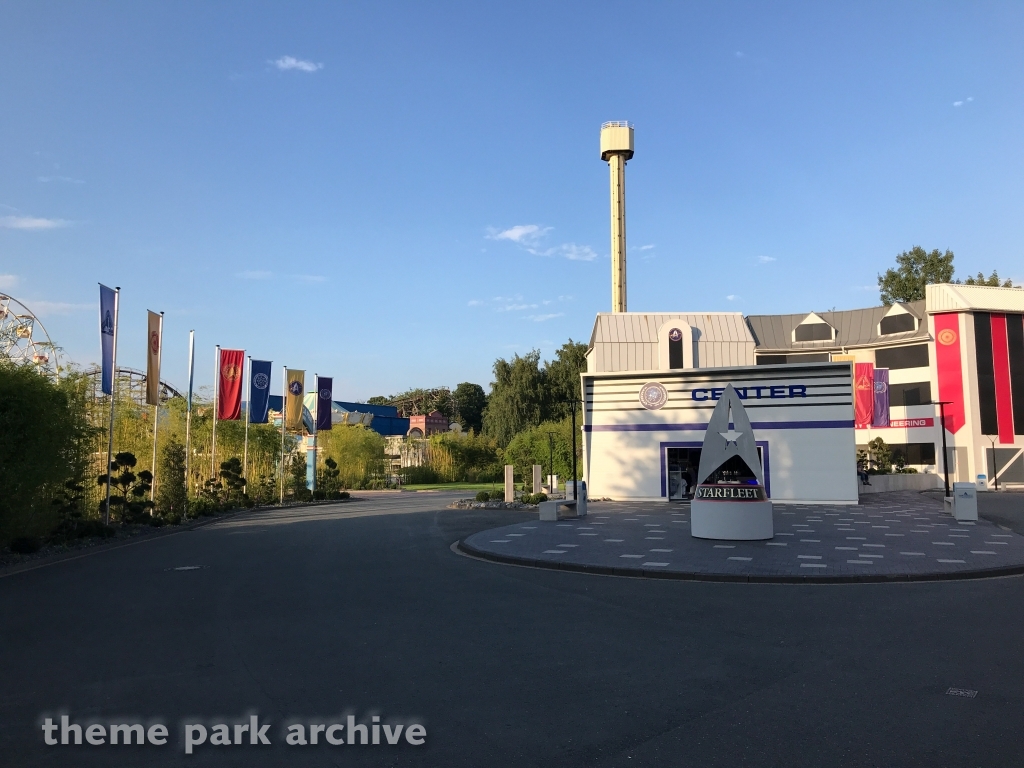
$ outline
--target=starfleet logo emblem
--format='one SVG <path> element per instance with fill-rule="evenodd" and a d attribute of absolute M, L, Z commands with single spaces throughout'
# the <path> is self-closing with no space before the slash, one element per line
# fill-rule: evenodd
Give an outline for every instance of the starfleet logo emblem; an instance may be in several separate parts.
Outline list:
<path fill-rule="evenodd" d="M 258 373 L 253 378 L 253 385 L 256 389 L 263 390 L 269 386 L 269 377 L 263 373 Z"/>
<path fill-rule="evenodd" d="M 677 342 L 682 340 L 682 334 L 681 330 L 677 328 L 672 328 L 668 335 L 669 340 L 673 342 Z"/>
<path fill-rule="evenodd" d="M 222 367 L 222 376 L 227 381 L 234 381 L 240 378 L 241 372 L 239 366 L 232 364 L 228 364 Z"/>
<path fill-rule="evenodd" d="M 325 400 L 331 400 L 332 393 L 330 389 L 323 388 L 319 391 L 319 395 L 320 399 Z"/>
<path fill-rule="evenodd" d="M 874 384 L 869 378 L 865 376 L 860 376 L 856 381 L 855 389 L 862 391 L 870 391 L 874 389 Z"/>
<path fill-rule="evenodd" d="M 958 336 L 956 332 L 947 328 L 939 332 L 937 339 L 939 343 L 945 346 L 950 346 L 958 341 Z"/>
<path fill-rule="evenodd" d="M 292 395 L 299 396 L 302 392 L 302 384 L 297 381 L 292 381 L 288 386 L 288 390 Z"/>
<path fill-rule="evenodd" d="M 156 331 L 153 331 L 150 336 L 150 348 L 153 355 L 157 355 L 159 351 L 160 344 L 159 335 Z"/>
<path fill-rule="evenodd" d="M 873 390 L 875 394 L 884 394 L 888 390 L 888 386 L 883 380 L 874 382 Z"/>
<path fill-rule="evenodd" d="M 664 406 L 667 401 L 667 391 L 661 383 L 655 382 L 648 382 L 640 389 L 639 396 L 639 400 L 642 406 L 649 410 L 657 410 Z"/>
<path fill-rule="evenodd" d="M 101 332 L 105 335 L 113 335 L 114 331 L 114 325 L 110 311 L 109 310 L 105 312 L 103 320 L 101 324 Z"/>

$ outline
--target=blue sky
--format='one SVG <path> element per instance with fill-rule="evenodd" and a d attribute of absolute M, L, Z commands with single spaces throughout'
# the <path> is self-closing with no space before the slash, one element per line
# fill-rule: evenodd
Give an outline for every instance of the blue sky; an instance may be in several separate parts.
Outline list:
<path fill-rule="evenodd" d="M 119 363 L 144 366 L 145 310 L 166 311 L 164 377 L 180 387 L 186 381 L 188 329 L 196 329 L 199 385 L 211 382 L 214 343 L 335 378 L 335 396 L 353 399 L 415 387 L 490 382 L 493 359 L 539 347 L 546 357 L 566 339 L 588 340 L 595 313 L 609 308 L 608 171 L 597 150 L 601 122 L 626 119 L 636 125 L 636 155 L 627 168 L 628 297 L 630 310 L 792 312 L 876 305 L 875 276 L 909 247 L 952 248 L 961 275 L 982 269 L 1024 281 L 1024 5 L 1017 3 L 691 3 L 76 3 L 0 2 L 0 288 L 37 310 L 55 341 L 83 366 L 98 359 L 97 282 L 123 287 Z"/>

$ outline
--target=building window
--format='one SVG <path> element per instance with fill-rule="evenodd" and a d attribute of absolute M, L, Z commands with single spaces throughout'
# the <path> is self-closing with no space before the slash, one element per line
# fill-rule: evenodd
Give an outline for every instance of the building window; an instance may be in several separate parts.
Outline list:
<path fill-rule="evenodd" d="M 824 353 L 792 354 L 790 355 L 760 355 L 756 356 L 755 361 L 756 365 L 773 365 L 790 364 L 809 363 L 830 362 L 830 354 L 826 352 Z"/>
<path fill-rule="evenodd" d="M 927 443 L 889 444 L 894 459 L 898 455 L 902 455 L 907 465 L 934 465 L 936 453 L 934 443 Z"/>
<path fill-rule="evenodd" d="M 758 355 L 755 359 L 756 365 L 777 365 L 786 364 L 787 360 L 786 355 Z"/>
<path fill-rule="evenodd" d="M 875 351 L 875 367 L 894 369 L 901 369 L 921 367 L 927 367 L 929 363 L 929 352 L 927 343 L 907 346 L 879 349 Z"/>
<path fill-rule="evenodd" d="M 831 341 L 833 338 L 833 328 L 826 323 L 815 322 L 813 323 L 806 323 L 799 325 L 795 328 L 794 339 L 797 342 L 822 341 Z"/>
<path fill-rule="evenodd" d="M 885 335 L 912 331 L 916 330 L 916 322 L 914 316 L 908 313 L 900 313 L 884 317 L 880 323 L 880 334 Z"/>
<path fill-rule="evenodd" d="M 910 406 L 927 404 L 931 403 L 930 382 L 914 382 L 901 384 L 889 384 L 889 391 L 890 404 L 894 406 Z"/>
<path fill-rule="evenodd" d="M 669 357 L 669 369 L 682 369 L 684 365 L 682 340 L 681 336 L 678 338 L 670 338 L 668 343 Z"/>

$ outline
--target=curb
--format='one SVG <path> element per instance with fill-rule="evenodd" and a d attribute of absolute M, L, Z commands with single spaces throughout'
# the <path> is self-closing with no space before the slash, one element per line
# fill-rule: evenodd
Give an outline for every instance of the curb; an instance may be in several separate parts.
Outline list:
<path fill-rule="evenodd" d="M 549 561 L 491 553 L 468 544 L 464 538 L 452 545 L 458 552 L 473 558 L 502 564 L 595 575 L 697 582 L 766 584 L 849 584 L 966 581 L 1024 575 L 1024 565 L 958 572 L 923 574 L 866 574 L 839 576 L 796 576 L 752 575 L 692 572 L 676 572 Z"/>

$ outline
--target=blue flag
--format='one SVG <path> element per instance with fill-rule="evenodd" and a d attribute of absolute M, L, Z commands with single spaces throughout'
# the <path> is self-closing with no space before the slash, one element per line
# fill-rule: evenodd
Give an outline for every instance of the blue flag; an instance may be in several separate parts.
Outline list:
<path fill-rule="evenodd" d="M 272 361 L 265 361 L 252 359 L 250 366 L 250 389 L 248 409 L 250 423 L 257 424 L 268 423 L 268 418 Z"/>
<path fill-rule="evenodd" d="M 113 395 L 113 389 L 115 354 L 115 332 L 117 308 L 116 303 L 116 292 L 100 283 L 100 304 L 99 311 L 101 346 L 102 361 L 101 374 L 101 387 L 103 394 Z"/>
<path fill-rule="evenodd" d="M 333 379 L 328 377 L 321 377 L 317 376 L 316 424 L 316 431 L 322 431 L 331 430 L 332 426 L 332 397 Z"/>

